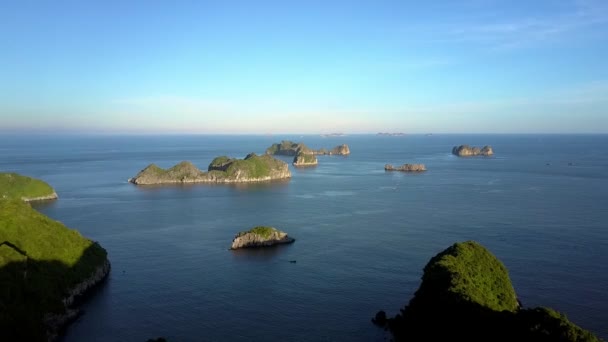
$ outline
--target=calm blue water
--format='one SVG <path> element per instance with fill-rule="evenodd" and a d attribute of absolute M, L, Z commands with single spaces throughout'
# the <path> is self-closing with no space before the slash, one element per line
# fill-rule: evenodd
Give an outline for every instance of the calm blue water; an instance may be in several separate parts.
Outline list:
<path fill-rule="evenodd" d="M 57 190 L 60 200 L 36 208 L 97 241 L 108 250 L 113 267 L 109 281 L 84 306 L 86 313 L 68 331 L 64 341 L 141 341 L 163 335 L 172 341 L 231 340 L 354 341 L 384 340 L 385 335 L 369 322 L 379 308 L 395 314 L 411 297 L 418 286 L 422 270 L 428 259 L 454 242 L 473 239 L 483 243 L 506 264 L 519 297 L 526 306 L 546 305 L 565 313 L 570 319 L 606 339 L 608 334 L 608 136 L 488 135 L 438 135 L 394 137 L 358 136 L 323 138 L 316 136 L 156 136 L 127 137 L 101 136 L 0 136 L 0 170 L 17 172 L 46 180 Z M 182 160 L 190 160 L 203 169 L 216 155 L 244 156 L 251 151 L 262 153 L 268 145 L 284 138 L 303 141 L 313 148 L 350 144 L 351 157 L 321 156 L 316 169 L 292 170 L 293 178 L 287 183 L 246 186 L 207 186 L 139 188 L 125 181 L 151 162 L 166 168 Z M 228 251 L 234 233 L 256 225 L 272 225 L 284 230 L 297 239 L 295 244 L 270 250 Z M 451 146 L 464 143 L 475 145 L 492 144 L 496 157 L 464 159 L 451 156 Z M 384 173 L 384 163 L 421 162 L 430 170 L 422 174 Z"/>

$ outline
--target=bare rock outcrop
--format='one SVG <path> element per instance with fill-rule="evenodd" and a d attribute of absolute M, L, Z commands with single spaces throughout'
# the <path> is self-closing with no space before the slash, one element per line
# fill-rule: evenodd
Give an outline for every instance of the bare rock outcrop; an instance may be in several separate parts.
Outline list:
<path fill-rule="evenodd" d="M 257 226 L 248 231 L 238 233 L 233 240 L 231 247 L 233 249 L 267 247 L 279 244 L 285 244 L 292 243 L 296 240 L 288 236 L 288 234 L 272 227 L 262 226 Z"/>
<path fill-rule="evenodd" d="M 494 154 L 493 150 L 491 146 L 487 145 L 482 148 L 476 147 L 472 147 L 468 145 L 461 145 L 459 146 L 454 146 L 452 150 L 453 154 L 461 157 L 472 156 L 490 156 Z"/>

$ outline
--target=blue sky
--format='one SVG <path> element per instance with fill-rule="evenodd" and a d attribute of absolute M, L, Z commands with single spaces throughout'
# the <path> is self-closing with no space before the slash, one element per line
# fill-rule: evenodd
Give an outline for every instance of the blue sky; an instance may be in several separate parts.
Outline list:
<path fill-rule="evenodd" d="M 608 133 L 608 0 L 521 1 L 472 0 L 427 2 L 391 1 L 21 1 L 0 1 L 0 131 L 62 131 L 116 133 L 372 133 L 383 131 L 419 133 Z"/>

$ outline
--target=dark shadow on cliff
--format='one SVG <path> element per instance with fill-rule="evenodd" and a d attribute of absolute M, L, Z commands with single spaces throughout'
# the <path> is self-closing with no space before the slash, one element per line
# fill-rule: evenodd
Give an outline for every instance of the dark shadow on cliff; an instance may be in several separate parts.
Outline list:
<path fill-rule="evenodd" d="M 500 312 L 492 310 L 475 303 L 461 303 L 452 307 L 438 302 L 432 303 L 426 302 L 422 305 L 411 304 L 406 307 L 395 317 L 387 320 L 387 327 L 393 334 L 395 341 L 489 341 L 537 341 L 541 342 L 560 341 L 596 341 L 593 335 L 573 325 L 562 315 L 550 309 L 544 308 L 522 309 L 515 312 L 504 311 Z"/>
<path fill-rule="evenodd" d="M 77 312 L 74 308 L 75 302 L 71 306 L 66 308 L 62 300 L 68 296 L 68 290 L 92 275 L 100 265 L 101 261 L 106 259 L 106 252 L 98 244 L 94 243 L 85 250 L 75 264 L 71 266 L 57 260 L 36 260 L 27 256 L 27 251 L 18 248 L 10 242 L 0 243 L 0 261 L 6 262 L 0 269 L 0 341 L 47 341 L 49 328 L 45 321 L 50 316 L 46 314 L 53 314 L 55 318 L 59 317 L 73 319 L 77 317 Z M 55 319 L 56 328 L 60 329 L 65 328 L 65 324 L 58 324 Z M 84 296 L 76 297 L 75 303 L 83 300 Z M 54 331 L 50 329 L 54 334 L 62 331 Z"/>

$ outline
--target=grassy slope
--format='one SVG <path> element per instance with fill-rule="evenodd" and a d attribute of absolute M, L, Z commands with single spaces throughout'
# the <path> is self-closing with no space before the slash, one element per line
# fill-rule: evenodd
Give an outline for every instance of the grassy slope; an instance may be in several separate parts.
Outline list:
<path fill-rule="evenodd" d="M 41 320 L 43 314 L 49 312 L 63 312 L 64 307 L 60 300 L 65 297 L 67 290 L 90 276 L 106 259 L 106 251 L 97 244 L 83 237 L 76 230 L 72 230 L 32 209 L 28 204 L 18 200 L 0 200 L 0 243 L 8 242 L 27 254 L 27 258 L 18 253 L 16 249 L 6 245 L 0 246 L 0 326 L 4 329 L 16 329 L 12 333 L 25 335 L 16 335 L 29 339 L 37 339 L 45 333 Z"/>
<path fill-rule="evenodd" d="M 15 199 L 40 197 L 52 195 L 54 191 L 52 187 L 43 181 L 14 173 L 0 173 L 0 199 Z"/>
<path fill-rule="evenodd" d="M 425 267 L 421 285 L 408 305 L 389 324 L 396 341 L 417 340 L 518 341 L 599 341 L 594 335 L 570 322 L 565 316 L 553 310 L 545 308 L 519 309 L 515 294 L 505 266 L 485 248 L 476 242 L 470 241 L 455 244 L 432 258 Z"/>
<path fill-rule="evenodd" d="M 426 290 L 425 286 L 433 286 L 432 291 L 440 290 L 434 295 L 439 295 L 448 300 L 472 302 L 497 311 L 507 310 L 514 311 L 518 308 L 518 302 L 506 268 L 499 260 L 480 244 L 472 241 L 455 244 L 431 259 L 424 270 L 423 282 L 421 286 L 422 291 Z M 441 289 L 434 288 L 439 282 Z"/>

